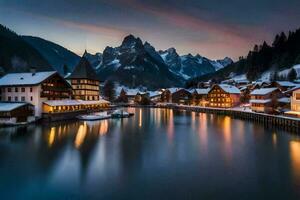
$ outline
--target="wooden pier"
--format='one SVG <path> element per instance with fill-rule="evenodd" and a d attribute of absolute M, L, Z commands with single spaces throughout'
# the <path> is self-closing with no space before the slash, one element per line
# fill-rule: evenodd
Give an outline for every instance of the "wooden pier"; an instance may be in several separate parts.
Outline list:
<path fill-rule="evenodd" d="M 219 115 L 224 115 L 229 116 L 233 118 L 251 121 L 253 122 L 262 124 L 267 127 L 274 127 L 298 134 L 300 134 L 300 119 L 289 117 L 282 116 L 272 115 L 261 113 L 252 112 L 239 110 L 230 109 L 214 108 L 203 107 L 175 105 L 162 105 L 158 106 L 149 106 L 147 107 L 160 108 L 166 108 L 176 110 L 181 110 L 197 112 L 203 113 L 207 113 Z"/>

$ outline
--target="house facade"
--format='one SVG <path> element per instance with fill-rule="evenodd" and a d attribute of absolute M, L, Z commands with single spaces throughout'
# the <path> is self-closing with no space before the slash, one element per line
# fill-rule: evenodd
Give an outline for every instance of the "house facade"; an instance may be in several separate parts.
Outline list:
<path fill-rule="evenodd" d="M 172 103 L 178 104 L 181 105 L 181 104 L 184 105 L 191 105 L 192 101 L 192 95 L 188 90 L 184 89 L 180 89 L 176 91 L 177 92 L 172 93 Z"/>
<path fill-rule="evenodd" d="M 214 85 L 210 90 L 208 93 L 208 101 L 209 101 L 208 105 L 209 107 L 226 108 L 230 108 L 236 106 L 240 103 L 240 98 L 241 94 L 240 90 L 236 87 L 231 85 L 224 84 L 220 84 L 218 85 Z"/>
<path fill-rule="evenodd" d="M 192 105 L 205 107 L 209 105 L 208 97 L 208 93 L 210 90 L 210 88 L 207 88 L 203 89 L 194 89 L 192 92 Z"/>
<path fill-rule="evenodd" d="M 84 57 L 82 57 L 79 63 L 75 68 L 71 75 L 67 77 L 67 78 L 72 86 L 73 91 L 72 98 L 78 100 L 93 101 L 101 99 L 100 98 L 100 82 L 94 70 L 87 59 Z"/>
<path fill-rule="evenodd" d="M 250 93 L 251 99 L 250 98 L 251 107 L 252 111 L 257 112 L 267 113 L 271 113 L 274 111 L 274 107 L 277 107 L 278 101 L 278 100 L 282 95 L 281 91 L 277 88 L 276 87 L 272 88 L 265 88 L 257 89 L 253 91 Z"/>
<path fill-rule="evenodd" d="M 1 100 L 9 102 L 26 102 L 34 105 L 34 116 L 41 117 L 42 113 L 42 104 L 44 101 L 51 100 L 65 99 L 70 98 L 72 91 L 71 87 L 55 70 L 50 72 L 41 72 L 19 73 L 11 73 L 4 76 L 0 79 L 1 95 Z"/>

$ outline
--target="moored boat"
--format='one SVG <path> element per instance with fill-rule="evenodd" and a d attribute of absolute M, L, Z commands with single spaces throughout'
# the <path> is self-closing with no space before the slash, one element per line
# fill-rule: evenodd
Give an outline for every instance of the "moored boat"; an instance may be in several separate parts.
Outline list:
<path fill-rule="evenodd" d="M 127 118 L 134 115 L 133 113 L 129 113 L 125 111 L 121 110 L 115 110 L 111 115 L 112 118 Z"/>

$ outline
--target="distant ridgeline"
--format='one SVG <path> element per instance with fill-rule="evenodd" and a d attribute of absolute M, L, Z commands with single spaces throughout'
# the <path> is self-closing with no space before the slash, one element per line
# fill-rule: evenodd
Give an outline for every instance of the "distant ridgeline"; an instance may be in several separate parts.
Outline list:
<path fill-rule="evenodd" d="M 277 72 L 291 67 L 297 64 L 300 64 L 300 29 L 293 32 L 289 31 L 288 36 L 283 32 L 276 36 L 271 46 L 264 41 L 263 44 L 254 46 L 253 50 L 249 51 L 248 55 L 245 57 L 240 57 L 239 61 L 235 62 L 220 70 L 216 72 L 208 74 L 192 79 L 187 82 L 187 86 L 192 86 L 197 84 L 197 82 L 202 81 L 213 80 L 217 82 L 228 78 L 232 76 L 232 74 L 236 75 L 245 74 L 249 80 L 255 80 L 259 78 L 264 72 L 269 71 Z"/>
<path fill-rule="evenodd" d="M 132 35 L 127 35 L 119 47 L 106 47 L 103 53 L 90 54 L 85 51 L 84 56 L 96 71 L 98 78 L 103 81 L 110 79 L 130 87 L 145 86 L 149 88 L 153 88 L 177 86 L 183 86 L 186 80 L 202 75 L 215 72 L 227 66 L 233 62 L 230 58 L 226 57 L 219 60 L 211 60 L 198 54 L 194 56 L 190 54 L 179 56 L 174 47 L 163 51 L 156 51 L 154 47 L 148 42 L 144 42 L 139 38 Z M 41 38 L 30 36 L 20 36 L 15 33 L 4 26 L 0 25 L 0 75 L 9 72 L 27 72 L 32 66 L 38 71 L 44 71 L 55 70 L 64 76 L 73 71 L 80 59 L 78 55 L 59 45 Z"/>

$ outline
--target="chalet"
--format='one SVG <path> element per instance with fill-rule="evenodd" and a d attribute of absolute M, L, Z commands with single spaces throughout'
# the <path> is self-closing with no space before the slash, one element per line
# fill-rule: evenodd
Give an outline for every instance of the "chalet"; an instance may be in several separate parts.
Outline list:
<path fill-rule="evenodd" d="M 192 93 L 192 104 L 197 106 L 201 106 L 205 107 L 209 105 L 208 97 L 208 93 L 210 90 L 210 88 L 206 88 L 204 89 L 195 89 L 191 91 Z"/>
<path fill-rule="evenodd" d="M 178 90 L 173 93 L 172 93 L 171 97 L 172 99 L 172 103 L 178 104 L 189 105 L 192 103 L 192 95 L 188 90 L 184 89 L 180 89 Z"/>
<path fill-rule="evenodd" d="M 150 101 L 150 97 L 148 92 L 137 92 L 134 98 L 134 103 L 140 104 L 144 98 L 145 98 Z"/>
<path fill-rule="evenodd" d="M 26 123 L 34 121 L 34 106 L 28 103 L 22 102 L 0 102 L 0 125 L 11 125 L 21 123 Z"/>
<path fill-rule="evenodd" d="M 274 112 L 274 107 L 277 107 L 278 100 L 282 95 L 282 94 L 279 89 L 275 87 L 276 88 L 265 88 L 257 89 L 253 91 L 250 93 L 251 97 L 250 101 L 251 105 L 251 110 L 257 112 L 270 113 Z"/>
<path fill-rule="evenodd" d="M 162 92 L 160 91 L 149 91 L 149 97 L 152 102 L 156 103 L 160 101 Z"/>
<path fill-rule="evenodd" d="M 288 115 L 299 117 L 300 117 L 300 88 L 299 88 L 295 90 L 294 89 L 293 94 L 291 98 L 291 111 L 286 112 L 285 114 Z"/>
<path fill-rule="evenodd" d="M 240 102 L 240 97 L 241 93 L 239 89 L 237 87 L 225 84 L 221 84 L 217 85 L 217 84 L 213 86 L 208 93 L 209 108 L 210 107 L 229 108 L 238 105 Z"/>
<path fill-rule="evenodd" d="M 100 81 L 99 81 L 95 71 L 94 70 L 87 59 L 84 57 L 82 57 L 79 63 L 75 68 L 74 70 L 67 78 L 70 82 L 72 86 L 73 90 L 73 99 L 89 101 L 89 100 L 93 101 L 101 99 L 100 98 Z"/>
<path fill-rule="evenodd" d="M 34 115 L 37 117 L 41 117 L 42 111 L 42 102 L 50 100 L 57 100 L 66 99 L 70 98 L 72 90 L 71 85 L 55 71 L 51 71 L 47 72 L 39 72 L 17 73 L 13 73 L 7 74 L 0 79 L 0 85 L 2 94 L 1 100 L 11 102 L 26 102 L 34 105 Z"/>
<path fill-rule="evenodd" d="M 168 88 L 163 90 L 162 91 L 161 96 L 161 100 L 159 100 L 163 103 L 171 103 L 172 101 L 172 94 L 181 89 L 182 88 Z"/>
<path fill-rule="evenodd" d="M 297 84 L 287 81 L 275 81 L 271 83 L 269 87 L 275 87 L 280 89 L 280 91 L 286 91 L 291 89 L 295 87 L 296 85 Z"/>

